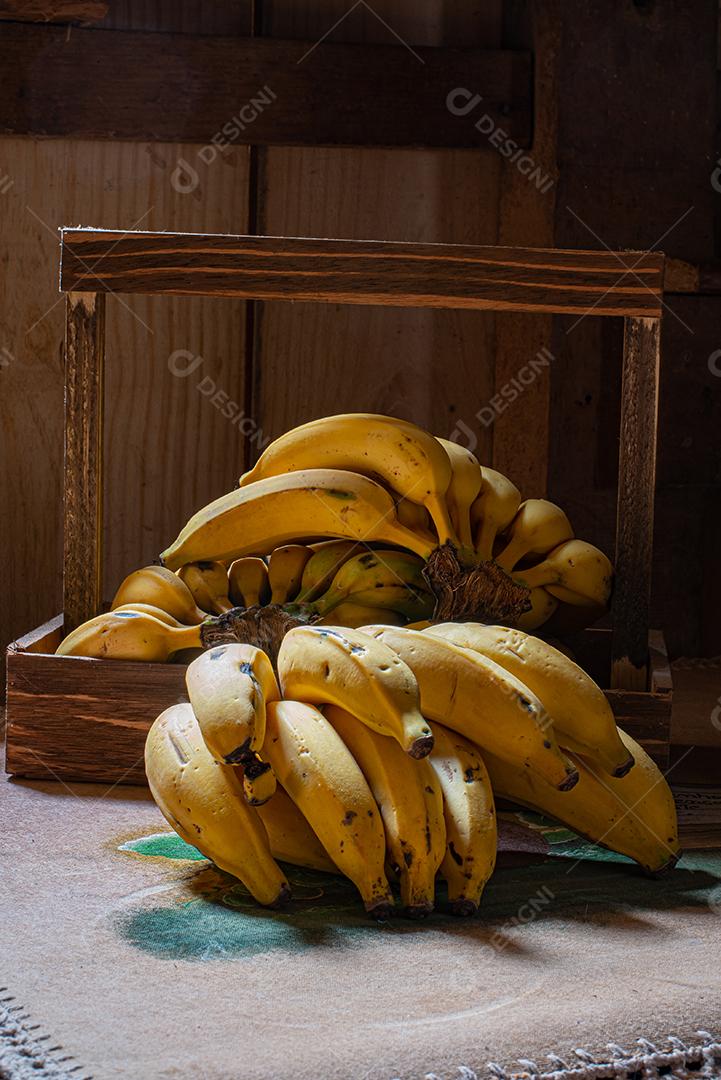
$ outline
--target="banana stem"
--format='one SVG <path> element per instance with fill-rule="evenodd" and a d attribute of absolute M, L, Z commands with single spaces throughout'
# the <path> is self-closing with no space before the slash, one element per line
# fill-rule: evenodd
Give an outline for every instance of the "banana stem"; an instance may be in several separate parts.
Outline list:
<path fill-rule="evenodd" d="M 438 547 L 447 542 L 452 543 L 456 548 L 460 546 L 459 538 L 453 526 L 445 497 L 435 494 L 431 494 L 424 500 L 424 504 L 432 519 L 438 535 Z"/>
<path fill-rule="evenodd" d="M 188 648 L 202 647 L 201 625 L 197 625 L 189 627 L 168 628 L 173 637 L 173 641 L 174 651 L 179 651 Z"/>
<path fill-rule="evenodd" d="M 526 542 L 521 538 L 516 538 L 511 540 L 503 551 L 494 559 L 499 567 L 509 573 L 518 562 L 527 554 L 528 550 Z"/>
<path fill-rule="evenodd" d="M 476 544 L 476 557 L 479 562 L 491 561 L 493 555 L 493 547 L 498 531 L 495 522 L 489 518 L 484 518 L 481 523 Z"/>

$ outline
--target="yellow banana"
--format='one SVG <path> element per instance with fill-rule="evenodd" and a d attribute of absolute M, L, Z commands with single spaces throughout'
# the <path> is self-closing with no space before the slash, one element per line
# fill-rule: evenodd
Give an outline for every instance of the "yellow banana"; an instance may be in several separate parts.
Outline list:
<path fill-rule="evenodd" d="M 314 610 L 326 617 L 337 605 L 345 601 L 394 608 L 405 611 L 411 617 L 421 617 L 432 612 L 435 601 L 430 594 L 422 572 L 425 563 L 416 556 L 402 551 L 381 549 L 373 551 L 365 551 L 346 561 L 337 572 L 328 590 L 313 605 Z M 402 606 L 394 604 L 396 600 L 402 600 Z"/>
<path fill-rule="evenodd" d="M 352 602 L 343 602 L 333 609 L 329 615 L 319 621 L 318 625 L 332 625 L 350 628 L 356 628 L 382 617 L 386 624 L 401 626 L 406 624 L 406 617 L 401 613 L 397 611 L 365 604 L 359 604 Z"/>
<path fill-rule="evenodd" d="M 242 786 L 245 799 L 251 806 L 259 807 L 265 804 L 275 796 L 277 789 L 277 781 L 271 766 L 258 755 L 253 754 L 246 759 L 242 767 Z"/>
<path fill-rule="evenodd" d="M 562 790 L 570 788 L 577 780 L 577 771 L 559 749 L 542 703 L 524 683 L 492 660 L 429 633 L 393 627 L 371 626 L 361 630 L 384 643 L 403 660 L 416 677 L 420 691 L 420 708 L 424 715 L 465 736 L 483 748 L 490 748 L 518 768 L 535 770 L 550 783 Z"/>
<path fill-rule="evenodd" d="M 551 719 L 559 744 L 565 749 L 590 757 L 607 772 L 616 776 L 624 776 L 633 765 L 633 758 L 620 738 L 612 710 L 606 696 L 585 671 L 566 655 L 549 644 L 518 629 L 469 623 L 463 624 L 446 623 L 435 626 L 423 632 L 473 650 L 495 662 L 522 681 L 541 701 Z"/>
<path fill-rule="evenodd" d="M 122 605 L 113 609 L 116 612 L 132 611 L 141 614 L 147 614 L 152 616 L 169 626 L 179 627 L 183 625 L 179 620 L 165 611 L 152 605 L 144 603 L 131 603 Z"/>
<path fill-rule="evenodd" d="M 396 510 L 398 518 L 401 523 L 420 535 L 427 537 L 432 542 L 437 545 L 433 522 L 428 512 L 424 506 L 404 498 L 396 498 Z"/>
<path fill-rule="evenodd" d="M 270 598 L 270 587 L 266 563 L 262 558 L 255 556 L 247 556 L 234 560 L 231 564 L 228 571 L 229 594 L 234 606 L 249 607 L 268 604 Z"/>
<path fill-rule="evenodd" d="M 340 873 L 328 855 L 306 819 L 282 787 L 279 787 L 272 800 L 259 807 L 258 812 L 267 832 L 273 857 L 281 862 L 335 874 Z"/>
<path fill-rule="evenodd" d="M 401 900 L 406 913 L 412 917 L 427 915 L 434 909 L 435 876 L 445 855 L 446 837 L 441 790 L 434 773 L 427 761 L 412 761 L 401 749 L 395 741 L 377 733 L 358 721 L 355 716 L 336 706 L 327 706 L 325 716 L 342 739 L 362 771 L 380 811 L 385 830 L 388 853 L 400 880 Z"/>
<path fill-rule="evenodd" d="M 445 502 L 445 495 L 451 480 L 451 464 L 445 451 L 431 435 L 415 424 L 378 414 L 355 413 L 338 415 L 315 420 L 293 429 L 276 440 L 264 451 L 253 469 L 241 478 L 240 485 L 245 486 L 266 478 L 284 473 L 320 468 L 347 470 L 378 478 L 403 497 L 425 506 L 433 520 L 439 543 L 458 543 Z"/>
<path fill-rule="evenodd" d="M 186 673 L 186 687 L 202 733 L 210 752 L 216 760 L 229 764 L 245 764 L 248 756 L 259 752 L 264 742 L 266 705 L 268 701 L 279 699 L 280 693 L 270 660 L 262 650 L 250 644 L 231 643 L 218 645 L 205 652 L 190 664 Z"/>
<path fill-rule="evenodd" d="M 271 603 L 280 604 L 294 600 L 300 589 L 304 569 L 314 552 L 305 545 L 289 544 L 276 548 L 270 555 L 268 565 L 268 576 L 271 589 Z"/>
<path fill-rule="evenodd" d="M 433 746 L 430 730 L 419 709 L 418 686 L 412 672 L 387 645 L 353 629 L 327 626 L 302 626 L 290 630 L 284 637 L 278 655 L 277 669 L 283 697 L 320 704 L 334 704 L 346 709 L 380 734 L 393 736 L 407 753 L 416 758 L 425 757 Z"/>
<path fill-rule="evenodd" d="M 451 519 L 462 547 L 472 553 L 474 545 L 470 511 L 482 488 L 483 480 L 480 464 L 471 451 L 452 441 L 437 437 L 439 443 L 443 446 L 451 462 L 452 474 L 451 482 L 446 493 L 446 501 L 449 507 Z"/>
<path fill-rule="evenodd" d="M 204 508 L 191 518 L 176 540 L 161 556 L 164 565 L 172 570 L 197 559 L 228 562 L 243 555 L 262 553 L 282 544 L 323 536 L 395 544 L 408 549 L 426 559 L 434 547 L 398 522 L 392 497 L 381 485 L 359 474 L 331 469 L 313 469 L 269 477 L 232 491 Z"/>
<path fill-rule="evenodd" d="M 531 607 L 529 611 L 523 613 L 517 620 L 518 627 L 526 631 L 534 630 L 545 623 L 556 611 L 559 601 L 544 589 L 539 587 L 530 589 L 529 598 Z"/>
<path fill-rule="evenodd" d="M 544 555 L 563 542 L 573 538 L 573 530 L 567 517 L 561 508 L 544 499 L 530 499 L 522 503 L 507 532 L 507 544 L 496 558 L 496 563 L 509 574 L 524 556 L 540 554 Z"/>
<path fill-rule="evenodd" d="M 486 884 L 494 871 L 497 849 L 497 825 L 493 795 L 487 771 L 477 748 L 466 739 L 439 724 L 431 723 L 434 736 L 434 749 L 428 759 L 442 790 L 446 828 L 447 847 L 441 867 L 441 876 L 447 881 L 450 909 L 454 915 L 468 916 L 476 913 Z"/>
<path fill-rule="evenodd" d="M 491 560 L 497 535 L 505 530 L 516 515 L 521 502 L 521 494 L 512 482 L 500 473 L 484 465 L 481 469 L 482 477 L 482 486 L 480 492 L 471 507 L 471 524 L 474 536 L 476 555 L 479 562 Z"/>
<path fill-rule="evenodd" d="M 126 610 L 121 612 L 114 610 L 92 618 L 66 636 L 56 650 L 57 655 L 83 656 L 101 659 L 154 662 L 164 662 L 180 650 L 201 646 L 201 628 L 197 626 L 171 626 L 149 614 Z"/>
<path fill-rule="evenodd" d="M 270 762 L 282 786 L 306 818 L 331 860 L 358 888 L 367 910 L 375 916 L 386 915 L 393 902 L 384 871 L 385 839 L 380 814 L 363 774 L 340 737 L 319 710 L 304 702 L 284 700 L 268 704 L 267 729 L 263 754 Z"/>
<path fill-rule="evenodd" d="M 185 625 L 200 624 L 206 617 L 206 613 L 199 609 L 186 585 L 171 571 L 162 566 L 150 565 L 133 572 L 124 579 L 116 593 L 110 609 L 130 604 L 143 603 L 162 609 Z"/>
<path fill-rule="evenodd" d="M 145 745 L 145 766 L 151 793 L 163 815 L 177 832 L 222 870 L 240 879 L 256 900 L 265 906 L 277 906 L 289 898 L 290 890 L 284 875 L 273 858 L 265 828 L 257 812 L 245 802 L 237 770 L 214 761 L 206 746 L 190 704 L 181 703 L 165 710 L 152 725 Z"/>
<path fill-rule="evenodd" d="M 186 584 L 196 603 L 200 608 L 212 614 L 222 614 L 232 609 L 233 605 L 228 595 L 229 580 L 225 566 L 221 562 L 205 561 L 186 563 L 177 572 L 179 578 Z"/>
<path fill-rule="evenodd" d="M 584 606 L 592 605 L 607 606 L 610 595 L 613 577 L 613 566 L 603 552 L 585 541 L 570 540 L 554 548 L 541 563 L 531 567 L 514 571 L 513 579 L 531 588 L 542 586 L 557 599 L 573 605 Z"/>
<path fill-rule="evenodd" d="M 300 603 L 316 600 L 326 591 L 341 566 L 351 557 L 369 549 L 364 544 L 349 540 L 331 540 L 323 543 L 317 547 L 304 569 L 299 592 L 295 600 Z"/>
<path fill-rule="evenodd" d="M 492 754 L 483 754 L 495 796 L 520 804 L 555 819 L 585 838 L 637 861 L 647 872 L 654 873 L 674 865 L 679 856 L 678 830 L 673 796 L 661 772 L 642 748 L 626 733 L 619 729 L 620 737 L 637 764 L 624 778 L 613 778 L 598 772 L 584 759 L 573 754 L 579 773 L 579 782 L 571 792 L 560 794 L 548 786 L 534 771 L 515 769 Z"/>

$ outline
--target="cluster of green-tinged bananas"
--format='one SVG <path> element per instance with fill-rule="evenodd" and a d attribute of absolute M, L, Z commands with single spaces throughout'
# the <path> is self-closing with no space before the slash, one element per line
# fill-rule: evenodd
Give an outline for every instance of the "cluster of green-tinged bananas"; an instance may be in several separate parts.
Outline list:
<path fill-rule="evenodd" d="M 543 813 L 591 840 L 630 857 L 651 873 L 673 864 L 679 853 L 674 805 L 664 777 L 638 744 L 617 728 L 603 692 L 565 654 L 517 629 L 470 624 L 437 624 L 423 631 L 378 625 L 361 628 L 299 626 L 285 634 L 275 674 L 260 649 L 236 644 L 211 648 L 189 666 L 186 681 L 191 704 L 166 710 L 151 728 L 145 765 L 156 801 L 172 826 L 201 852 L 240 879 L 261 903 L 276 903 L 287 896 L 287 881 L 275 860 L 343 874 L 355 884 L 368 911 L 383 917 L 394 905 L 388 879 L 398 881 L 403 914 L 425 915 L 435 907 L 437 878 L 446 879 L 450 911 L 462 916 L 475 913 L 495 864 L 497 838 L 494 796 Z"/>

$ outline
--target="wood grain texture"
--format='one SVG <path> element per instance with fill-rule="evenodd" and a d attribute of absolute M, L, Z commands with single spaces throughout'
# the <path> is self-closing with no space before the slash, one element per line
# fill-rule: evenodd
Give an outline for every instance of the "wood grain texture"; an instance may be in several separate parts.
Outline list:
<path fill-rule="evenodd" d="M 5 522 L 6 571 L 0 582 L 0 641 L 5 644 L 62 607 L 63 393 L 64 297 L 58 292 L 59 226 L 72 222 L 126 229 L 141 224 L 160 229 L 173 225 L 189 230 L 231 231 L 245 228 L 247 207 L 247 149 L 231 150 L 211 166 L 200 166 L 199 184 L 191 194 L 176 190 L 170 180 L 179 159 L 196 160 L 197 147 L 182 144 L 159 147 L 121 142 L 9 139 L 3 141 L 4 161 L 12 164 L 13 187 L 0 198 L 0 236 L 12 270 L 0 275 L 0 357 L 0 427 L 0 460 L 13 462 L 14 467 L 0 470 L 0 503 L 12 509 Z M 230 489 L 245 466 L 245 419 L 242 415 L 244 376 L 244 305 L 224 299 L 139 297 L 111 298 L 107 311 L 104 599 L 109 600 L 125 573 L 154 560 L 197 507 Z M 233 419 L 223 414 L 223 396 L 239 405 Z"/>
<path fill-rule="evenodd" d="M 36 650 L 57 646 L 60 617 L 9 648 L 7 716 L 8 727 L 6 771 L 27 778 L 91 780 L 107 783 L 145 783 L 143 752 L 147 731 L 157 715 L 172 704 L 186 700 L 184 664 L 148 664 L 51 656 Z M 606 693 L 620 726 L 640 742 L 658 762 L 667 762 L 671 696 L 610 691 Z M 606 635 L 589 630 L 584 643 L 595 667 L 608 658 Z"/>
<path fill-rule="evenodd" d="M 528 53 L 463 49 L 407 49 L 397 42 L 369 47 L 326 42 L 164 34 L 162 39 L 146 33 L 80 29 L 68 37 L 61 29 L 17 24 L 4 30 L 4 46 L 12 62 L 4 65 L 4 92 L 0 101 L 1 133 L 88 138 L 115 138 L 208 143 L 215 134 L 232 142 L 279 145 L 485 146 L 487 137 L 472 123 L 452 123 L 447 103 L 448 93 L 473 81 L 483 96 L 484 112 L 502 123 L 521 147 L 528 144 L 531 128 L 531 61 Z M 104 93 L 94 92 L 101 77 Z"/>
<path fill-rule="evenodd" d="M 612 686 L 632 690 L 645 690 L 647 683 L 648 645 L 652 568 L 658 403 L 660 368 L 660 319 L 626 319 L 624 345 L 614 594 L 612 607 L 613 635 Z"/>
<path fill-rule="evenodd" d="M 505 27 L 514 44 L 524 43 L 534 51 L 534 139 L 528 155 L 534 169 L 524 172 L 518 163 L 503 157 L 499 193 L 499 243 L 552 246 L 555 241 L 558 117 L 558 71 L 563 20 L 561 0 L 534 0 L 529 4 L 511 4 Z M 493 467 L 512 478 L 525 498 L 547 496 L 549 447 L 552 437 L 550 426 L 550 391 L 554 361 L 552 317 L 541 313 L 522 320 L 511 314 L 500 313 L 496 318 L 495 374 L 493 436 Z"/>
<path fill-rule="evenodd" d="M 0 0 L 0 20 L 6 20 L 51 23 L 76 23 L 85 24 L 99 22 L 108 14 L 109 4 L 103 0 Z"/>
<path fill-rule="evenodd" d="M 175 294 L 323 302 L 559 313 L 574 312 L 601 315 L 659 315 L 664 257 L 657 253 L 634 253 L 640 283 L 619 279 L 617 256 L 614 252 L 562 251 L 554 249 L 269 237 L 76 230 L 62 230 L 61 290 L 72 291 L 96 290 L 116 293 Z"/>
<path fill-rule="evenodd" d="M 93 293 L 68 293 L 66 304 L 65 379 L 64 508 L 63 599 L 68 632 L 99 612 L 101 601 L 104 469 L 103 464 L 105 339 L 105 295 Z"/>

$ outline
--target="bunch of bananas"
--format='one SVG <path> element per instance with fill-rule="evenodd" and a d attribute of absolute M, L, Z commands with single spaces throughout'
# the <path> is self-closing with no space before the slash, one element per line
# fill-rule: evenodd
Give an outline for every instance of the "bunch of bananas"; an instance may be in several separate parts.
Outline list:
<path fill-rule="evenodd" d="M 516 628 L 450 622 L 419 630 L 380 624 L 354 629 L 324 624 L 291 628 L 282 641 L 275 671 L 265 653 L 253 645 L 233 643 L 211 647 L 187 668 L 188 703 L 173 705 L 154 721 L 146 743 L 146 772 L 157 805 L 178 834 L 228 873 L 239 878 L 259 903 L 273 907 L 289 898 L 290 888 L 280 862 L 346 875 L 356 886 L 368 912 L 382 918 L 395 906 L 390 882 L 397 883 L 403 913 L 414 918 L 434 910 L 437 878 L 445 879 L 450 910 L 457 915 L 475 914 L 495 863 L 497 836 L 494 796 L 544 813 L 587 838 L 632 858 L 651 874 L 675 863 L 679 853 L 673 798 L 661 773 L 639 745 L 617 727 L 604 693 L 566 654 Z"/>
<path fill-rule="evenodd" d="M 163 661 L 209 643 L 203 622 L 241 608 L 281 607 L 299 622 L 327 621 L 352 628 L 380 620 L 391 625 L 421 625 L 429 620 L 472 618 L 492 622 L 501 618 L 525 630 L 537 629 L 555 615 L 553 630 L 590 623 L 605 609 L 610 593 L 613 567 L 601 551 L 575 537 L 564 511 L 545 499 L 522 500 L 518 489 L 500 473 L 479 463 L 471 452 L 405 421 L 374 414 L 347 414 L 311 421 L 283 435 L 266 448 L 254 468 L 240 478 L 239 487 L 199 510 L 161 557 L 162 565 L 141 568 L 122 582 L 109 613 L 98 616 L 71 633 L 58 648 L 59 653 L 110 658 Z M 249 640 L 248 627 L 235 624 L 236 640 Z"/>

